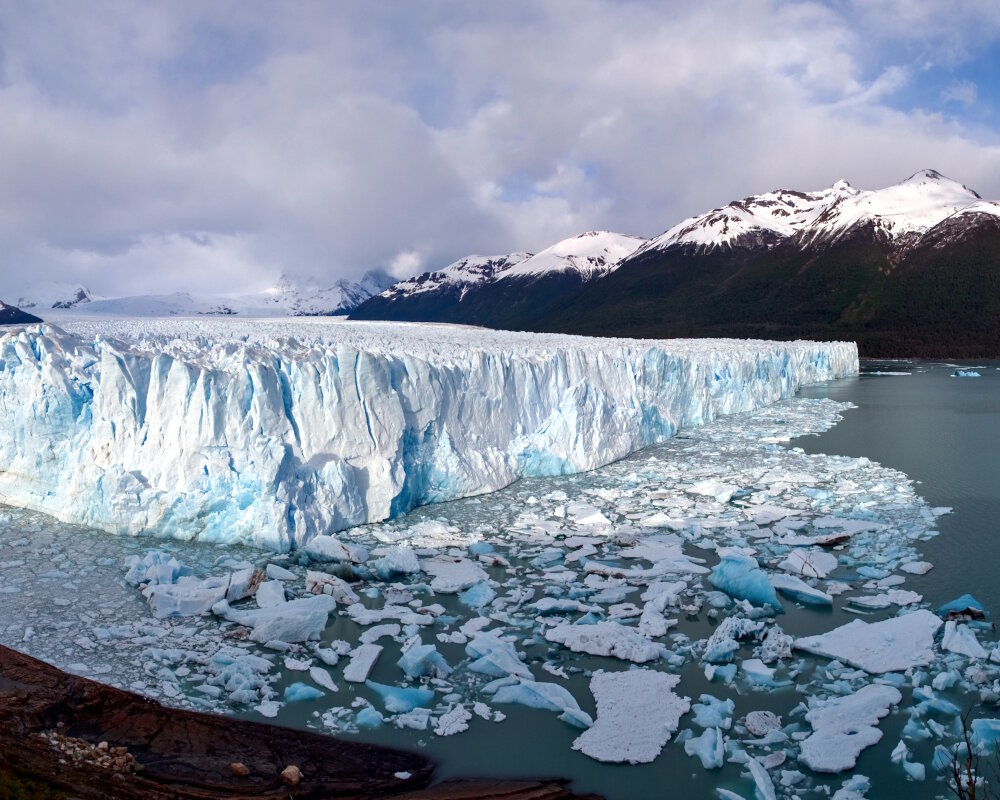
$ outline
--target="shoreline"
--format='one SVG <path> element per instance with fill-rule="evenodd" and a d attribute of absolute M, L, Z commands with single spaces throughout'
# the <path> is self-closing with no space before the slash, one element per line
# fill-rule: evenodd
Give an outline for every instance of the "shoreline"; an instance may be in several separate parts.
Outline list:
<path fill-rule="evenodd" d="M 131 800 L 210 800 L 214 798 L 393 798 L 408 800 L 601 800 L 595 795 L 574 795 L 562 780 L 517 780 L 464 779 L 432 785 L 435 764 L 421 755 L 392 748 L 341 740 L 330 736 L 217 715 L 166 707 L 154 700 L 62 671 L 47 663 L 0 645 L 0 787 L 13 796 L 104 800 L 109 797 Z M 282 771 L 293 764 L 301 770 L 300 782 L 291 786 L 282 780 Z M 245 765 L 249 772 L 244 778 L 235 776 L 233 764 Z"/>

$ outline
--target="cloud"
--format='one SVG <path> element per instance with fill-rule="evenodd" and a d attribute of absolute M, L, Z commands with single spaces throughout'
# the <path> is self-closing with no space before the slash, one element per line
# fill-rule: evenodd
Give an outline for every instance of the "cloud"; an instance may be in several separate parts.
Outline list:
<path fill-rule="evenodd" d="M 281 270 L 336 278 L 383 266 L 395 273 L 436 268 L 467 254 L 541 249 L 560 238 L 599 227 L 652 236 L 689 214 L 776 186 L 812 189 L 845 177 L 860 186 L 884 186 L 928 165 L 974 185 L 984 196 L 1000 196 L 998 133 L 954 116 L 976 100 L 974 81 L 923 92 L 927 64 L 975 64 L 976 54 L 1000 37 L 1000 16 L 989 3 L 824 3 L 765 0 L 670 4 L 581 0 L 570 15 L 558 0 L 533 3 L 327 4 L 170 3 L 150 10 L 145 4 L 0 4 L 0 297 L 36 278 L 79 280 L 99 292 L 244 290 L 267 286 Z"/>
<path fill-rule="evenodd" d="M 945 102 L 955 102 L 967 105 L 972 105 L 976 102 L 978 93 L 977 86 L 973 81 L 955 81 L 941 92 L 941 99 Z"/>

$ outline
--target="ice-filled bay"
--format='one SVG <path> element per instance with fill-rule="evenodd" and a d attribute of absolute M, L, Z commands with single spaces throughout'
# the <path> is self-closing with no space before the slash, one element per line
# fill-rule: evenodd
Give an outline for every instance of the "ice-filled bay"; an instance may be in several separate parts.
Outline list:
<path fill-rule="evenodd" d="M 442 763 L 442 774 L 565 774 L 583 788 L 621 799 L 668 784 L 705 797 L 717 786 L 747 799 L 772 784 L 778 797 L 815 796 L 838 790 L 853 773 L 816 773 L 857 759 L 857 773 L 901 783 L 925 765 L 927 792 L 916 797 L 944 793 L 932 760 L 935 746 L 955 742 L 956 711 L 1000 686 L 1000 666 L 970 655 L 972 637 L 989 653 L 998 643 L 988 624 L 958 620 L 950 629 L 953 651 L 942 648 L 941 631 L 930 633 L 929 655 L 886 673 L 796 649 L 795 639 L 830 633 L 857 619 L 871 624 L 941 603 L 866 605 L 863 600 L 926 590 L 925 552 L 945 515 L 921 500 L 907 476 L 864 458 L 810 454 L 784 444 L 789 438 L 826 431 L 850 410 L 843 402 L 796 398 L 747 414 L 721 419 L 586 474 L 524 479 L 493 494 L 422 508 L 400 518 L 339 533 L 311 558 L 234 546 L 113 536 L 56 522 L 40 514 L 6 508 L 0 528 L 0 640 L 63 666 L 180 705 L 232 713 L 425 750 Z M 667 676 L 648 710 L 678 720 L 659 730 L 651 717 L 623 738 L 614 713 L 601 715 L 600 696 L 614 698 L 614 672 L 643 671 L 628 686 L 660 685 L 645 677 L 650 670 Z M 736 599 L 734 584 L 709 580 L 724 554 L 746 555 L 781 594 L 782 611 Z M 206 613 L 155 618 L 148 596 L 155 586 L 181 587 L 168 596 L 222 592 Z M 814 761 L 815 742 L 841 742 L 851 722 L 836 699 L 858 696 L 874 701 L 849 707 L 864 735 L 843 746 L 844 760 Z M 269 621 L 274 609 L 286 606 L 298 623 L 285 622 L 282 641 Z M 893 762 L 888 754 L 902 739 L 907 754 Z M 592 629 L 588 637 L 567 637 L 569 627 Z M 642 714 L 644 705 L 629 697 L 629 713 Z"/>

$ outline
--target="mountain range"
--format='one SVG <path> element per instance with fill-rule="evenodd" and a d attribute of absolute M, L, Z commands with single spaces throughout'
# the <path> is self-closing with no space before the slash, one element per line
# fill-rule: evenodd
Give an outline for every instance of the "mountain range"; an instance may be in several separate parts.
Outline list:
<path fill-rule="evenodd" d="M 351 314 L 351 319 L 382 319 L 465 323 L 490 327 L 529 330 L 589 284 L 612 273 L 626 258 L 647 242 L 642 238 L 603 231 L 592 231 L 559 242 L 535 254 L 523 252 L 494 256 L 469 256 L 442 269 L 400 282 L 368 300 Z"/>
<path fill-rule="evenodd" d="M 42 315 L 51 311 L 100 315 L 154 317 L 163 316 L 230 315 L 261 317 L 266 316 L 323 316 L 346 315 L 367 299 L 391 286 L 396 280 L 381 270 L 371 270 L 358 281 L 342 279 L 331 282 L 282 274 L 276 285 L 261 292 L 229 295 L 198 294 L 186 292 L 146 295 L 98 296 L 84 286 L 57 283 L 41 285 L 19 297 L 15 306 Z"/>
<path fill-rule="evenodd" d="M 531 258 L 522 253 L 487 258 L 473 257 L 398 284 L 361 304 L 351 318 L 459 322 L 522 330 L 644 337 L 730 337 L 854 339 L 865 356 L 980 357 L 1000 354 L 1000 204 L 983 200 L 975 191 L 932 170 L 922 170 L 896 185 L 878 190 L 859 190 L 842 180 L 821 191 L 777 190 L 738 200 L 680 222 L 649 241 L 601 231 L 567 239 Z"/>

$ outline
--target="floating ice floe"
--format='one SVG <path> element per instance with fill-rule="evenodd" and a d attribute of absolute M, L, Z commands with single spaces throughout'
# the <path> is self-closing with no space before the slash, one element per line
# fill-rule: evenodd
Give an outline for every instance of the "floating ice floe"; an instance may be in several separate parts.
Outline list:
<path fill-rule="evenodd" d="M 557 683 L 529 680 L 518 678 L 507 678 L 496 681 L 486 686 L 485 691 L 494 691 L 493 699 L 497 704 L 514 703 L 533 708 L 559 712 L 562 720 L 577 727 L 589 727 L 593 722 L 589 716 L 579 708 L 578 703 L 567 689 Z"/>
<path fill-rule="evenodd" d="M 777 573 L 770 575 L 770 580 L 774 588 L 794 601 L 806 605 L 831 607 L 833 602 L 832 596 L 811 586 L 801 579 L 794 576 Z"/>
<path fill-rule="evenodd" d="M 882 733 L 877 726 L 878 722 L 887 715 L 892 707 L 900 703 L 902 696 L 898 689 L 885 685 L 867 685 L 851 695 L 812 702 L 806 717 L 814 732 L 800 743 L 800 760 L 815 772 L 836 773 L 853 768 L 861 751 L 882 739 Z"/>
<path fill-rule="evenodd" d="M 824 578 L 836 569 L 839 561 L 835 555 L 821 551 L 800 550 L 796 549 L 791 551 L 786 558 L 778 565 L 782 569 L 805 577 Z"/>
<path fill-rule="evenodd" d="M 383 649 L 379 644 L 363 644 L 350 652 L 350 661 L 343 671 L 343 680 L 355 683 L 365 683 Z"/>
<path fill-rule="evenodd" d="M 898 617 L 874 623 L 855 620 L 825 634 L 795 639 L 794 648 L 838 660 L 874 674 L 905 670 L 917 666 L 926 666 L 934 661 L 934 637 L 942 622 L 938 616 L 929 611 L 921 609 Z"/>
<path fill-rule="evenodd" d="M 251 610 L 239 610 L 232 608 L 226 600 L 221 600 L 212 607 L 213 613 L 229 621 L 251 628 L 250 638 L 255 642 L 264 643 L 273 641 L 293 643 L 317 640 L 326 627 L 330 613 L 336 608 L 336 601 L 324 594 L 308 597 L 298 598 L 276 606 Z"/>
<path fill-rule="evenodd" d="M 638 663 L 644 663 L 661 658 L 665 652 L 664 646 L 652 641 L 637 631 L 614 621 L 605 621 L 587 625 L 580 625 L 568 623 L 559 624 L 545 631 L 545 639 L 561 644 L 573 651 L 597 655 L 609 656 Z"/>
<path fill-rule="evenodd" d="M 689 700 L 674 693 L 680 677 L 662 672 L 637 668 L 626 672 L 596 672 L 591 680 L 590 687 L 597 703 L 597 718 L 593 725 L 573 742 L 573 748 L 599 761 L 622 763 L 646 763 L 654 760 L 676 730 L 680 719 L 690 708 Z"/>

